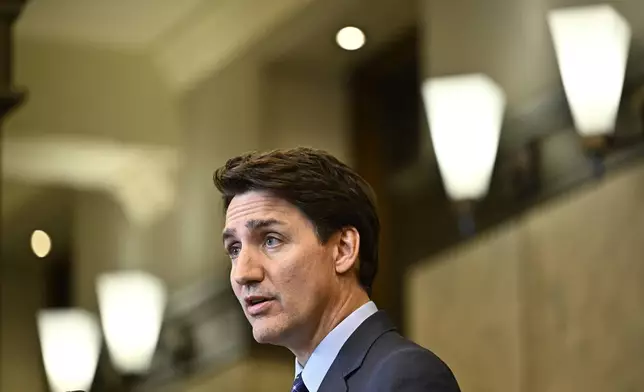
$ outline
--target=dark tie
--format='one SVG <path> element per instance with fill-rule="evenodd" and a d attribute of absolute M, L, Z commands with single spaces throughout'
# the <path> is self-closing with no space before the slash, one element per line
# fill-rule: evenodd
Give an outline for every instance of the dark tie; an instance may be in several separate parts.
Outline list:
<path fill-rule="evenodd" d="M 291 392 L 308 392 L 308 390 L 302 379 L 302 373 L 300 372 L 295 379 L 292 387 Z"/>

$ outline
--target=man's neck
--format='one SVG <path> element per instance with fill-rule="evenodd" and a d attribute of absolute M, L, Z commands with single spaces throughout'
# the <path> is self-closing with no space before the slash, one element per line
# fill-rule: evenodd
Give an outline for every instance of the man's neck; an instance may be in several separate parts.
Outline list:
<path fill-rule="evenodd" d="M 312 335 L 297 348 L 290 348 L 296 357 L 300 365 L 304 366 L 315 349 L 326 336 L 339 324 L 352 313 L 370 300 L 366 293 L 360 289 L 352 292 L 341 300 L 337 301 L 337 305 L 327 311 L 315 328 Z"/>

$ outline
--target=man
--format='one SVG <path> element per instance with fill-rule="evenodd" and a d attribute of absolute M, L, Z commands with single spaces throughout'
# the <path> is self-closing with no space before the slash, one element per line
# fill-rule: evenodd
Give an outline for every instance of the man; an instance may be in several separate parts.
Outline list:
<path fill-rule="evenodd" d="M 350 168 L 325 152 L 307 148 L 297 148 L 264 153 L 252 153 L 232 158 L 214 173 L 214 183 L 222 194 L 226 216 L 223 237 L 224 246 L 231 260 L 231 285 L 250 323 L 256 342 L 284 346 L 296 356 L 296 376 L 292 391 L 303 392 L 415 391 L 454 392 L 460 390 L 450 369 L 431 352 L 402 337 L 369 297 L 378 262 L 379 224 L 373 192 L 368 184 Z"/>

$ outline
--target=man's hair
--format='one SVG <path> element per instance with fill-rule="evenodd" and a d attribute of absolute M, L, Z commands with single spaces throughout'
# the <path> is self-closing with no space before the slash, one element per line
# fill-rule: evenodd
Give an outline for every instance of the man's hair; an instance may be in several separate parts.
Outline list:
<path fill-rule="evenodd" d="M 234 196 L 251 191 L 265 191 L 288 202 L 298 208 L 313 224 L 319 241 L 323 244 L 327 242 L 333 234 L 347 227 L 353 227 L 360 233 L 359 264 L 359 282 L 369 295 L 377 270 L 380 224 L 376 209 L 375 195 L 370 185 L 352 169 L 327 152 L 315 149 L 299 147 L 291 149 L 283 149 L 266 152 L 251 152 L 230 159 L 221 167 L 216 170 L 213 177 L 216 188 L 222 193 L 225 213 Z"/>

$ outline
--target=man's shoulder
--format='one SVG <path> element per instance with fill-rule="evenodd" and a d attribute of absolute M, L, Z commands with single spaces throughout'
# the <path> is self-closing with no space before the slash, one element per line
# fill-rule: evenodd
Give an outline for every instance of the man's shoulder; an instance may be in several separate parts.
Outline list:
<path fill-rule="evenodd" d="M 418 345 L 399 334 L 384 312 L 379 311 L 364 322 L 347 341 L 325 377 L 319 391 L 329 391 L 348 390 L 354 392 L 411 392 L 422 391 L 443 392 L 460 392 L 459 387 L 449 367 L 431 351 Z"/>
<path fill-rule="evenodd" d="M 404 337 L 395 331 L 389 331 L 378 338 L 374 343 L 367 354 L 365 360 L 371 359 L 376 363 L 387 362 L 387 365 L 391 365 L 395 362 L 402 362 L 407 363 L 412 359 L 417 362 L 412 363 L 412 365 L 416 364 L 426 366 L 446 367 L 445 363 L 435 354 L 431 351 Z"/>
<path fill-rule="evenodd" d="M 441 392 L 459 392 L 458 385 L 450 368 L 433 352 L 405 338 L 396 331 L 390 331 L 385 333 L 376 340 L 369 350 L 360 369 L 363 373 L 369 375 L 369 390 L 380 391 L 398 390 L 403 391 L 425 390 L 424 388 Z"/>

